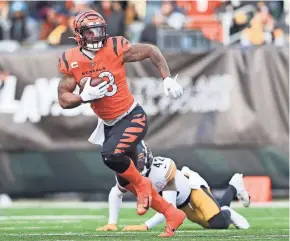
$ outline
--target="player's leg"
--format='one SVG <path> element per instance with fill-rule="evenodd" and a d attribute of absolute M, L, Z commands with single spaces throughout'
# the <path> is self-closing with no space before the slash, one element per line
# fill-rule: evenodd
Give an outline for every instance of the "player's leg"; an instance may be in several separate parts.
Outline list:
<path fill-rule="evenodd" d="M 234 198 L 237 197 L 245 207 L 249 207 L 250 203 L 250 197 L 248 193 L 245 188 L 243 180 L 243 174 L 235 173 L 237 174 L 234 174 L 229 183 L 229 185 L 226 191 L 223 196 L 219 201 L 220 206 L 230 206 L 231 203 Z"/>
<path fill-rule="evenodd" d="M 133 184 L 136 189 L 138 198 L 137 208 L 137 212 L 140 216 L 146 213 L 150 206 L 152 197 L 151 191 L 152 187 L 150 180 L 145 178 L 141 176 L 139 172 L 136 168 L 133 162 L 126 154 L 126 152 L 135 146 L 141 141 L 146 134 L 148 128 L 147 125 L 147 117 L 145 113 L 141 107 L 137 106 L 132 112 L 119 121 L 112 127 L 105 126 L 105 139 L 102 150 L 102 155 L 104 163 L 111 169 L 118 173 L 121 176 L 128 181 Z"/>
<path fill-rule="evenodd" d="M 198 210 L 197 209 L 193 209 L 189 202 L 187 205 L 180 207 L 180 208 L 186 215 L 188 220 L 189 220 L 194 223 L 198 224 L 205 228 L 208 228 L 208 224 L 204 218 L 203 214 Z"/>
<path fill-rule="evenodd" d="M 180 225 L 182 224 L 186 217 L 185 213 L 182 211 L 177 209 L 162 198 L 156 190 L 154 187 L 152 190 L 152 202 L 151 207 L 158 212 L 163 214 L 164 215 L 166 220 L 166 224 L 165 231 L 159 236 L 164 237 L 169 237 L 174 236 L 175 232 Z M 126 189 L 133 193 L 136 193 L 136 189 L 135 191 L 133 184 L 127 184 Z"/>
<path fill-rule="evenodd" d="M 163 214 L 165 216 L 167 225 L 169 227 L 167 231 L 163 236 L 173 236 L 175 232 L 171 230 L 173 229 L 177 229 L 183 222 L 185 218 L 185 214 L 182 211 L 178 210 L 159 195 L 159 194 L 153 186 L 152 191 L 152 200 L 151 207 L 158 212 Z M 117 180 L 120 186 L 125 187 L 125 188 L 133 193 L 137 193 L 133 185 L 128 183 L 125 179 L 119 176 L 121 175 L 117 175 Z M 131 149 L 129 153 L 128 151 L 126 154 L 133 159 L 137 160 L 138 156 L 137 155 L 137 146 L 135 149 Z M 135 164 L 137 165 L 136 161 Z"/>
<path fill-rule="evenodd" d="M 231 185 L 229 185 L 221 199 L 218 201 L 220 206 L 222 207 L 223 206 L 230 206 L 231 203 L 236 196 L 237 192 L 235 187 Z"/>
<path fill-rule="evenodd" d="M 235 173 L 237 174 L 234 174 L 229 183 L 229 185 L 233 186 L 236 190 L 236 195 L 239 200 L 240 200 L 244 207 L 249 207 L 250 205 L 250 196 L 248 192 L 247 192 L 245 187 L 244 184 L 243 178 L 243 174 L 239 173 Z"/>
<path fill-rule="evenodd" d="M 207 187 L 202 186 L 200 189 L 192 190 L 192 191 L 190 199 L 190 205 L 192 206 L 193 210 L 199 210 L 197 211 L 203 215 L 196 216 L 203 219 L 198 222 L 202 224 L 206 223 L 205 227 L 207 228 L 214 229 L 227 229 L 231 223 L 230 217 L 230 213 L 226 210 L 221 210 L 219 205 Z"/>
<path fill-rule="evenodd" d="M 224 212 L 228 212 L 227 216 L 229 213 L 230 215 L 231 222 L 236 228 L 241 229 L 249 229 L 250 227 L 250 225 L 245 217 L 244 217 L 229 207 L 228 206 L 224 206 L 220 209 Z"/>

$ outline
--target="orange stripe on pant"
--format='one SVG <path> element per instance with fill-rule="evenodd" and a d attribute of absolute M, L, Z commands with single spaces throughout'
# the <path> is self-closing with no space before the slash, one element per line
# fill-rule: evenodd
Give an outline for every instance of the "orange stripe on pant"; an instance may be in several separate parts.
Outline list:
<path fill-rule="evenodd" d="M 130 145 L 123 143 L 119 143 L 116 148 L 126 148 L 130 146 Z"/>
<path fill-rule="evenodd" d="M 142 118 L 134 119 L 130 122 L 136 123 L 144 127 L 145 125 L 145 120 L 146 120 L 145 116 Z"/>
<path fill-rule="evenodd" d="M 128 133 L 126 132 L 135 133 L 139 133 L 143 131 L 143 128 L 137 127 L 129 127 L 127 128 L 126 128 L 125 132 Z"/>
<path fill-rule="evenodd" d="M 130 143 L 134 142 L 137 138 L 137 136 L 133 134 L 125 133 L 122 135 L 130 138 L 122 139 L 121 138 L 120 142 Z"/>
<path fill-rule="evenodd" d="M 114 154 L 117 154 L 125 152 L 123 151 L 125 150 L 121 150 L 116 148 L 114 152 Z"/>

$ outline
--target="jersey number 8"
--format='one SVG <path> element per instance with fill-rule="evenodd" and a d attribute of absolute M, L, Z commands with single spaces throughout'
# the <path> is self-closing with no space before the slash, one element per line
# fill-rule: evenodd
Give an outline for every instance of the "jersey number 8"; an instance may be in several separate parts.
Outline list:
<path fill-rule="evenodd" d="M 115 83 L 115 79 L 112 73 L 111 73 L 107 71 L 103 72 L 101 72 L 98 77 L 101 78 L 107 77 L 109 79 L 109 83 L 108 83 L 110 87 L 111 85 L 112 89 L 112 90 L 107 92 L 105 95 L 108 96 L 112 96 L 116 94 L 117 90 L 117 85 Z"/>

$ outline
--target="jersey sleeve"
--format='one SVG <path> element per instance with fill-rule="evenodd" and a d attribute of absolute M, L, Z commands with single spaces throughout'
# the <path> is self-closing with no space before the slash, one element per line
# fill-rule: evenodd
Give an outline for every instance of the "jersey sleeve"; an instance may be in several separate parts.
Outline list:
<path fill-rule="evenodd" d="M 118 37 L 112 37 L 111 41 L 114 52 L 116 55 L 117 56 L 121 56 L 131 48 L 131 43 L 125 38 L 121 36 L 116 36 Z"/>
<path fill-rule="evenodd" d="M 66 52 L 63 52 L 61 56 L 59 56 L 59 62 L 58 67 L 59 71 L 61 74 L 72 75 L 72 73 L 70 71 L 69 64 L 67 60 Z"/>
<path fill-rule="evenodd" d="M 171 159 L 167 159 L 169 160 L 169 167 L 164 177 L 167 182 L 169 182 L 174 179 L 174 178 L 176 174 L 176 170 L 177 170 L 175 162 Z"/>

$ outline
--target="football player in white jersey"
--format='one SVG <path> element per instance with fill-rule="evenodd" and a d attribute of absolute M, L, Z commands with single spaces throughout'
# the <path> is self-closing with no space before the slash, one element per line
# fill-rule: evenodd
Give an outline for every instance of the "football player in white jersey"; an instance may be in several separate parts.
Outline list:
<path fill-rule="evenodd" d="M 183 167 L 181 171 L 177 169 L 173 160 L 165 157 L 153 157 L 152 153 L 143 140 L 138 147 L 139 153 L 137 167 L 144 177 L 145 176 L 151 179 L 154 186 L 157 190 L 166 200 L 185 212 L 189 220 L 206 228 L 215 229 L 227 229 L 232 224 L 241 229 L 248 229 L 250 226 L 246 219 L 235 211 L 230 208 L 230 203 L 236 195 L 246 208 L 250 205 L 250 196 L 246 191 L 243 182 L 243 175 L 236 173 L 229 182 L 229 186 L 224 195 L 219 202 L 214 198 L 206 181 L 196 172 L 192 171 L 188 167 Z M 108 225 L 98 228 L 97 231 L 118 231 L 117 223 L 118 215 L 122 201 L 123 196 L 126 194 L 127 190 L 134 191 L 130 185 L 124 186 L 118 182 L 117 176 L 117 185 L 112 188 L 109 197 L 109 216 Z M 123 231 L 145 231 L 154 227 L 165 220 L 163 214 L 157 213 L 143 224 L 126 226 Z"/>

